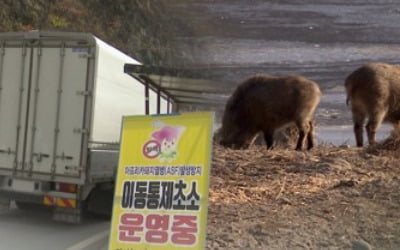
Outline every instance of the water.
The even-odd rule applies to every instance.
[[[346,77],[363,64],[376,61],[391,63],[400,63],[400,52],[397,39],[400,35],[400,9],[397,1],[389,0],[362,1],[332,0],[321,1],[313,0],[251,1],[239,0],[201,1],[190,0],[173,5],[172,12],[179,14],[194,34],[178,34],[175,40],[199,48],[185,53],[194,57],[194,64],[204,66],[202,70],[209,78],[220,80],[219,86],[235,86],[250,76],[261,72],[273,75],[284,75],[299,74],[317,82],[322,90],[323,94],[315,115],[317,139],[322,143],[338,145],[345,144],[355,145],[350,108],[346,106],[346,95],[343,87]],[[377,139],[381,140],[387,137],[391,130],[391,125],[384,125],[378,130]],[[220,122],[223,106],[218,106],[213,110],[217,111],[216,122]],[[234,88],[227,87],[226,99]]]
[[[338,146],[342,145],[346,145],[355,146],[356,144],[352,125],[335,125],[333,126],[325,126],[317,127],[315,133],[318,145],[323,145],[325,144]],[[392,129],[392,126],[388,124],[383,124],[380,128],[377,133],[376,138],[378,142],[385,139],[389,136]],[[364,144],[367,144],[367,139],[365,129],[364,132]]]

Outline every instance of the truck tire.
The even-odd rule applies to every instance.
[[[93,215],[97,217],[107,219],[111,219],[112,213],[113,201],[114,189],[112,188],[97,187],[92,190],[92,191],[88,198],[87,203],[87,211]]]

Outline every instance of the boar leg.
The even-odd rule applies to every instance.
[[[307,150],[309,150],[314,147],[314,135],[313,131],[314,127],[313,121],[310,121],[309,124],[310,128],[309,126],[309,131],[307,135]]]
[[[301,122],[296,122],[296,125],[299,131],[299,136],[296,148],[296,150],[302,150],[306,137],[310,129],[310,126],[308,122],[303,122],[303,121]]]
[[[393,127],[393,134],[396,135],[397,138],[400,134],[400,121],[396,121],[392,123]]]
[[[362,147],[363,145],[363,126],[365,118],[365,114],[361,112],[360,112],[354,108],[353,109],[352,111],[353,115],[354,131],[356,142],[357,147]]]
[[[269,131],[263,131],[265,143],[266,143],[267,149],[272,149],[273,145],[273,133],[272,133]]]
[[[382,113],[379,113],[377,112],[370,116],[370,117],[366,126],[367,133],[369,144],[372,145],[376,143],[375,137],[377,129],[378,129],[383,120],[384,116]]]

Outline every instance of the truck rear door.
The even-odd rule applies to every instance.
[[[88,84],[89,48],[53,38],[46,38],[9,42],[3,42],[0,63],[1,82],[0,103],[0,169],[7,169],[13,172],[15,176],[28,177],[36,176],[40,179],[53,179],[57,177],[81,177],[82,171],[81,156],[84,137],[87,132],[85,128],[85,110],[88,94]]]

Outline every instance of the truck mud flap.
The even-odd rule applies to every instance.
[[[53,212],[53,220],[56,221],[70,223],[74,224],[78,224],[82,222],[83,216],[83,209],[81,208],[68,208],[56,207],[54,211]]]

